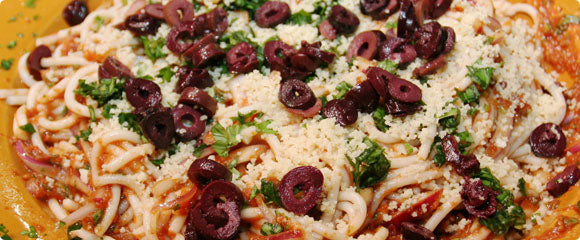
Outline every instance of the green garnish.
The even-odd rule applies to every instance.
[[[20,129],[29,133],[30,134],[32,134],[36,132],[36,131],[34,127],[31,123],[28,123],[19,127]]]
[[[350,84],[344,81],[343,81],[338,84],[337,83],[336,89],[338,92],[335,96],[334,94],[334,99],[343,99],[345,95],[353,86]]]
[[[346,156],[350,164],[354,168],[353,175],[353,180],[358,189],[360,189],[373,186],[386,178],[390,166],[390,162],[384,154],[384,149],[379,146],[376,142],[365,137],[363,141],[367,146],[367,148],[360,155],[356,157],[354,161],[347,155]]]
[[[265,222],[262,226],[260,232],[263,236],[273,235],[276,234],[281,233],[284,229],[282,226],[276,223],[271,223]]]
[[[376,108],[376,109],[372,114],[373,119],[378,130],[382,131],[383,132],[387,131],[389,128],[389,127],[386,123],[385,119],[384,118],[386,115],[386,111],[384,107],[380,106]]]
[[[146,56],[151,60],[154,61],[158,59],[166,57],[167,55],[168,54],[163,51],[163,47],[165,46],[165,38],[161,37],[160,37],[156,39],[151,39],[144,36],[142,36],[139,38],[143,44]]]
[[[14,61],[13,57],[8,59],[2,59],[1,62],[1,68],[8,71],[11,67]]]
[[[303,10],[300,11],[294,14],[292,14],[288,20],[288,23],[298,25],[310,24],[313,22],[311,14]]]
[[[96,82],[88,83],[88,85],[84,79],[79,80],[79,88],[75,90],[75,93],[80,96],[85,97],[90,96],[93,100],[97,101],[99,107],[103,106],[111,100],[116,99],[120,99],[124,90],[123,86],[124,80],[115,77],[111,79],[102,79]]]

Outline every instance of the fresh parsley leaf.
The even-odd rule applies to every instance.
[[[528,195],[527,189],[526,186],[526,181],[522,178],[521,177],[518,181],[518,188],[520,192],[521,192],[524,197],[527,197]]]
[[[491,83],[493,75],[493,72],[494,68],[490,67],[479,68],[472,65],[473,66],[467,66],[469,72],[468,72],[467,76],[469,76],[472,80],[475,83],[483,90],[487,89]]]
[[[92,106],[88,106],[90,118],[91,122],[96,122],[97,120],[95,110]]]
[[[200,157],[204,149],[206,149],[208,146],[205,144],[203,143],[199,146],[194,148],[193,155],[197,157]]]
[[[336,89],[338,92],[335,96],[334,94],[334,99],[343,99],[346,94],[353,86],[350,84],[344,81],[343,81],[338,84],[337,83]]]
[[[526,217],[522,208],[518,205],[514,203],[514,196],[510,191],[502,187],[498,179],[493,176],[489,168],[483,168],[480,172],[473,175],[474,178],[479,178],[484,185],[500,193],[496,198],[499,204],[495,214],[486,219],[480,218],[480,223],[488,228],[497,235],[501,235],[508,231],[510,227],[521,228],[526,221]]]
[[[303,10],[300,11],[294,14],[292,14],[288,20],[288,23],[298,25],[310,24],[313,22],[311,14]]]
[[[140,135],[142,135],[142,131],[138,121],[137,118],[137,116],[131,113],[120,113],[118,116],[119,122],[122,126],[126,127],[131,130],[139,134]],[[126,126],[125,124],[126,122]]]
[[[346,156],[350,164],[354,168],[353,175],[353,180],[358,189],[360,189],[373,186],[386,178],[390,166],[390,162],[384,154],[384,149],[379,146],[375,141],[366,138],[362,141],[369,147],[363,151],[360,155],[356,157],[354,161],[347,155]]]
[[[272,203],[277,205],[278,206],[282,206],[280,196],[278,191],[277,191],[273,182],[263,179],[261,179],[261,189],[260,187],[259,192],[263,195],[266,202],[267,203]]]
[[[404,143],[405,151],[406,149],[406,154],[409,155],[412,153],[413,153],[414,150],[412,146],[408,143]]]
[[[255,186],[253,186],[251,194],[249,198],[250,201],[255,198],[259,193],[260,195],[260,190]]]
[[[212,127],[211,131],[216,142],[211,146],[216,152],[220,156],[224,157],[228,156],[230,148],[236,145],[241,141],[235,137],[242,131],[242,125],[238,124],[233,125],[225,129],[220,123],[218,123]]]
[[[160,68],[159,75],[158,73],[157,77],[162,78],[162,83],[168,83],[172,80],[171,79],[175,74],[175,72],[170,69],[172,68],[168,66],[161,69]]]
[[[80,96],[85,97],[90,96],[93,100],[97,101],[99,107],[103,106],[109,101],[115,99],[120,99],[124,90],[123,88],[124,80],[115,77],[111,79],[102,79],[97,82],[88,83],[88,85],[84,79],[79,80],[79,88],[75,90],[75,93]]]
[[[444,165],[446,161],[445,159],[445,155],[441,144],[437,144],[439,145],[435,145],[436,155],[435,153],[434,159],[433,159],[436,164],[440,167]]]
[[[238,176],[239,177],[241,177],[241,174],[236,168],[237,165],[239,160],[240,159],[236,158],[227,165],[229,166],[227,166],[231,173]]]
[[[489,45],[494,41],[494,37],[490,36],[488,36],[486,40],[485,39],[484,44]]]
[[[70,236],[70,232],[81,229],[82,227],[82,223],[80,222],[76,222],[68,227],[67,230],[68,239],[73,240],[83,240],[78,237],[71,238],[73,237]]]
[[[242,114],[238,112],[238,116],[236,117],[232,117],[231,119],[236,122],[240,123],[241,127],[243,128],[251,126],[255,126],[257,131],[260,132],[264,133],[277,134],[277,131],[274,130],[270,128],[268,128],[268,126],[272,121],[273,120],[268,120],[258,123],[255,122],[255,118],[259,118],[264,115],[263,114],[262,112],[258,112],[255,110],[245,114]],[[249,119],[250,121],[247,120]]]
[[[458,108],[453,108],[441,116],[440,116],[438,121],[441,126],[447,129],[455,130],[459,124],[461,116]]]
[[[209,88],[208,91],[206,91],[211,97],[219,103],[224,103],[226,99],[225,98],[221,90],[216,88]]]
[[[460,91],[456,90],[457,94],[457,96],[461,99],[464,104],[477,103],[478,103],[480,95],[480,94],[477,88],[474,84],[471,84],[470,86],[463,91]]]
[[[397,27],[398,22],[396,21],[390,21],[385,24],[385,25],[387,29],[393,29]]]
[[[9,231],[8,230],[5,226],[6,225],[0,224],[0,234],[1,232],[0,239],[3,240],[12,240],[12,239],[8,234]]]
[[[95,32],[98,32],[102,25],[104,25],[105,21],[106,20],[102,17],[98,15],[97,15],[94,20],[95,20],[96,26],[94,29]]]
[[[103,215],[103,213],[104,213],[102,209],[99,209],[93,213],[92,219],[94,224],[96,225],[100,223],[102,219]]]
[[[228,10],[245,10],[249,12],[250,13],[250,17],[252,17],[256,10],[263,4],[268,0],[234,0],[230,5],[225,7],[227,11]]]
[[[34,226],[29,226],[29,229],[27,230],[21,231],[20,234],[21,235],[31,238],[39,238],[38,232],[36,230]]]
[[[151,60],[154,61],[158,59],[166,57],[167,55],[168,54],[163,51],[163,46],[165,46],[165,40],[162,36],[156,39],[150,39],[144,36],[142,36],[139,38],[143,44],[146,56]]]
[[[265,121],[258,123],[257,123],[254,125],[256,128],[258,132],[260,132],[270,134],[278,134],[278,132],[277,131],[270,128],[267,126],[274,120],[265,120]]]
[[[395,62],[388,59],[385,60],[380,62],[379,61],[378,66],[381,68],[393,74],[395,74],[398,67],[398,64]]]
[[[12,49],[16,47],[17,46],[17,42],[14,40],[10,41],[7,45],[7,48],[10,49]]]
[[[1,65],[2,69],[9,71],[11,67],[14,61],[13,57],[8,59],[2,59],[1,61]]]
[[[88,130],[82,130],[81,129],[80,134],[77,138],[78,139],[76,140],[81,139],[85,141],[88,141],[89,137],[92,133],[92,129],[90,128],[86,129]]]
[[[319,0],[321,1],[318,1],[313,4],[314,8],[314,9],[313,13],[318,15],[320,16],[318,19],[317,25],[325,19],[326,19],[326,15],[327,15],[330,8],[334,6],[339,4],[338,1],[339,0],[331,0],[330,3],[329,3],[324,0]]]
[[[479,109],[475,108],[472,108],[467,111],[467,115],[472,116],[473,116],[479,112]]]
[[[373,119],[377,128],[378,129],[383,132],[387,131],[389,128],[389,127],[386,123],[384,118],[386,115],[386,111],[384,107],[380,106],[376,108],[376,109],[372,114]]]
[[[458,145],[459,143],[459,148],[462,153],[467,155],[469,153],[465,150],[474,143],[474,140],[471,134],[467,131],[462,131],[464,132],[458,132],[452,133],[456,136],[460,138],[459,139]]]
[[[28,0],[25,2],[25,6],[28,8],[34,8],[36,6],[35,2],[36,4],[36,0]]]
[[[113,117],[113,115],[109,112],[114,108],[116,108],[116,105],[109,103],[108,103],[103,106],[103,110],[102,114],[105,119],[109,119]]]
[[[262,226],[260,232],[263,236],[273,235],[276,234],[281,233],[284,229],[280,224],[274,223],[265,222]]]
[[[36,132],[36,131],[34,127],[31,123],[28,123],[19,127],[20,129],[29,133],[30,134],[32,134]]]
[[[165,156],[164,156],[162,157],[161,157],[157,159],[151,159],[150,161],[153,165],[157,166],[161,166],[163,164],[165,160]]]

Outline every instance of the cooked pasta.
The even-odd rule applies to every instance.
[[[85,239],[294,239],[383,239],[416,233],[423,237],[486,239],[493,235],[525,234],[551,212],[549,204],[562,186],[549,186],[554,173],[576,174],[577,168],[566,168],[564,157],[565,137],[558,126],[565,119],[567,104],[556,74],[545,71],[542,65],[542,50],[535,36],[540,14],[531,5],[500,0],[449,0],[450,7],[431,6],[432,13],[408,21],[384,8],[371,13],[365,1],[287,0],[262,4],[248,1],[195,1],[195,19],[188,9],[194,9],[190,1],[128,1],[114,0],[89,13],[80,24],[37,39],[36,44],[48,48],[49,55],[39,55],[40,50],[24,54],[17,63],[19,75],[26,88],[0,90],[7,104],[19,106],[13,120],[13,144],[33,177],[26,179],[28,191],[47,205],[62,226],[78,226],[69,236]],[[379,1],[399,4],[403,13],[436,1]],[[295,55],[284,60],[296,68],[286,68],[270,56],[281,59],[290,53]],[[512,17],[518,12],[530,16],[533,22]],[[388,76],[381,89],[375,74]],[[548,139],[535,145],[537,133]],[[273,51],[266,43],[276,42],[280,46]],[[279,22],[271,16],[288,15]],[[222,191],[218,197],[210,196],[213,191]],[[40,70],[30,66],[36,60]]]

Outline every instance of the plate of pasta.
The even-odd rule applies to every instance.
[[[239,239],[577,239],[580,235],[580,140],[577,135],[580,68],[580,8],[576,2],[484,0],[170,0],[55,1],[0,1],[7,31],[0,41],[2,83],[0,91],[2,122],[0,147],[6,154],[0,162],[0,205],[5,216],[0,216],[0,239],[11,239]]]

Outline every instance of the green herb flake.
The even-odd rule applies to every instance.
[[[371,187],[385,179],[390,167],[390,162],[384,154],[384,149],[379,146],[376,142],[366,137],[362,142],[368,146],[362,153],[353,160],[347,155],[346,156],[350,164],[354,169],[352,173],[353,175],[353,180],[358,189]]]
[[[27,230],[21,231],[20,234],[21,235],[25,236],[29,238],[39,238],[38,232],[36,230],[34,226],[29,226],[29,229]]]
[[[406,149],[406,154],[408,155],[412,154],[414,150],[412,146],[408,143],[404,143],[405,151]]]
[[[88,106],[90,118],[91,122],[96,122],[97,120],[95,110],[92,106]]]
[[[172,80],[171,79],[175,74],[175,72],[171,70],[171,68],[172,67],[168,66],[161,69],[160,68],[159,74],[155,77],[158,77],[162,79],[162,83],[168,83]]]
[[[260,230],[260,233],[264,236],[272,235],[280,233],[283,231],[284,231],[284,227],[279,224],[275,223],[271,223],[265,222],[262,226]]]
[[[165,157],[161,157],[157,159],[151,159],[150,162],[154,165],[159,167],[160,166],[164,163],[165,159]]]
[[[100,29],[105,23],[105,19],[102,17],[98,15],[94,18],[94,20],[96,25],[94,29],[92,29],[96,32],[98,32]]]
[[[563,219],[564,225],[566,225],[568,227],[574,226],[574,225],[578,224],[579,220],[577,218],[573,217],[569,217],[565,216]]]
[[[194,147],[193,155],[197,157],[200,157],[204,149],[206,149],[208,146],[206,144],[202,143],[200,146]]]
[[[393,74],[395,74],[398,67],[398,64],[395,62],[388,59],[385,60],[380,62],[379,61],[378,66],[381,68]]]
[[[464,104],[477,103],[479,102],[480,94],[479,90],[477,88],[474,84],[471,84],[471,85],[464,90],[465,91],[460,91],[456,90],[457,94],[457,96],[461,99]]]
[[[455,130],[459,125],[461,116],[458,108],[453,108],[441,116],[439,118],[439,123],[442,127],[446,129]]]
[[[344,81],[343,81],[338,84],[337,83],[336,89],[338,92],[335,96],[334,94],[334,99],[343,99],[346,94],[353,86],[350,84]]]
[[[230,148],[238,144],[241,141],[236,136],[241,132],[242,128],[241,124],[236,124],[229,127],[225,128],[219,123],[218,123],[212,127],[211,131],[216,142],[211,146],[216,152],[219,156],[226,157],[228,156]]]
[[[33,18],[34,21],[36,21],[40,19],[40,16],[38,15],[34,15]]]
[[[249,12],[250,13],[250,17],[252,17],[256,10],[263,4],[268,0],[234,0],[234,1],[230,3],[230,5],[225,7],[226,10],[245,10]]]
[[[28,8],[32,8],[36,7],[36,0],[28,0],[25,2],[25,6]]]
[[[79,88],[75,90],[76,94],[82,97],[90,96],[93,100],[97,101],[99,107],[105,105],[109,101],[115,99],[120,99],[124,90],[123,86],[124,80],[115,77],[111,79],[102,79],[96,82],[88,83],[83,79],[79,80]]]
[[[565,15],[560,21],[557,25],[555,33],[560,34],[566,31],[569,24],[580,24],[580,17],[572,15]]]
[[[494,37],[488,36],[486,40],[485,39],[484,44],[489,45],[495,40]]]
[[[0,234],[1,232],[0,239],[3,240],[12,240],[12,239],[8,234],[9,231],[8,230],[5,226],[6,225],[0,224]]]
[[[103,215],[103,213],[104,213],[102,209],[99,209],[93,213],[92,218],[94,224],[96,225],[100,223],[102,219]]]
[[[475,116],[479,111],[480,110],[476,108],[472,108],[467,111],[467,115],[471,116]]]
[[[111,110],[117,107],[116,106],[116,105],[109,103],[108,103],[103,106],[103,110],[102,115],[105,119],[109,119],[113,117],[113,114],[110,113]]]
[[[397,26],[398,22],[396,21],[390,21],[386,23],[385,26],[388,29],[393,29],[397,28]]]
[[[15,16],[11,17],[8,21],[9,23],[14,22],[18,19],[16,18],[18,17]]]
[[[500,193],[496,198],[499,204],[495,214],[485,219],[479,219],[480,223],[490,229],[494,234],[499,235],[506,233],[511,226],[519,230],[526,221],[526,216],[522,208],[514,202],[514,195],[509,191],[501,186],[499,180],[492,175],[489,168],[484,168],[478,173],[473,175],[474,178],[479,178],[484,185]]]
[[[139,39],[143,44],[146,56],[151,60],[154,61],[158,59],[166,57],[167,55],[168,54],[163,51],[163,47],[165,46],[165,38],[161,37],[160,37],[156,39],[151,39],[144,36],[141,36]]]
[[[82,240],[81,238],[77,237],[72,238],[70,235],[70,232],[77,230],[82,229],[82,223],[80,222],[76,222],[68,227],[67,230],[68,239],[73,240]]]
[[[26,124],[18,127],[22,130],[29,133],[30,134],[32,134],[36,132],[35,128],[34,127],[31,123],[28,123]]]
[[[576,205],[578,210],[579,212],[580,210],[580,201],[578,201]]]
[[[240,159],[236,158],[227,165],[229,166],[227,166],[231,173],[238,176],[238,178],[241,177],[241,173],[236,169],[237,163],[238,165],[239,160]]]
[[[476,83],[482,90],[486,90],[488,88],[492,81],[493,73],[494,68],[490,67],[478,68],[473,65],[471,66],[467,66],[469,72],[468,72],[467,76],[469,76],[475,84]]]
[[[253,186],[252,191],[249,198],[250,201],[256,197],[260,192],[260,190],[255,186]]]
[[[139,123],[137,120],[137,116],[131,113],[120,113],[118,116],[118,120],[121,125],[139,134],[140,135],[142,135],[142,131],[140,127]]]
[[[14,40],[10,41],[7,45],[7,48],[10,49],[12,49],[16,47],[17,46],[17,42]]]
[[[525,198],[526,197],[528,196],[528,194],[526,186],[526,181],[522,178],[521,177],[518,181],[518,185],[517,185],[519,190]]]
[[[288,20],[288,23],[292,24],[297,25],[311,24],[313,22],[311,14],[303,10],[300,11],[294,14],[292,14]]]
[[[278,206],[282,206],[282,205],[279,193],[276,189],[275,185],[273,182],[263,179],[261,179],[261,189],[260,187],[259,192],[263,195],[266,202],[266,203],[271,204],[275,204]]]
[[[89,137],[92,133],[92,130],[93,129],[89,128],[85,130],[81,130],[80,133],[80,134],[81,135],[77,136],[77,140],[80,139],[85,140],[83,141],[88,141]]]
[[[372,114],[373,119],[378,130],[379,130],[382,132],[386,132],[389,128],[389,127],[386,123],[385,119],[384,119],[386,115],[386,111],[384,107],[380,106],[376,108],[376,109]]]

